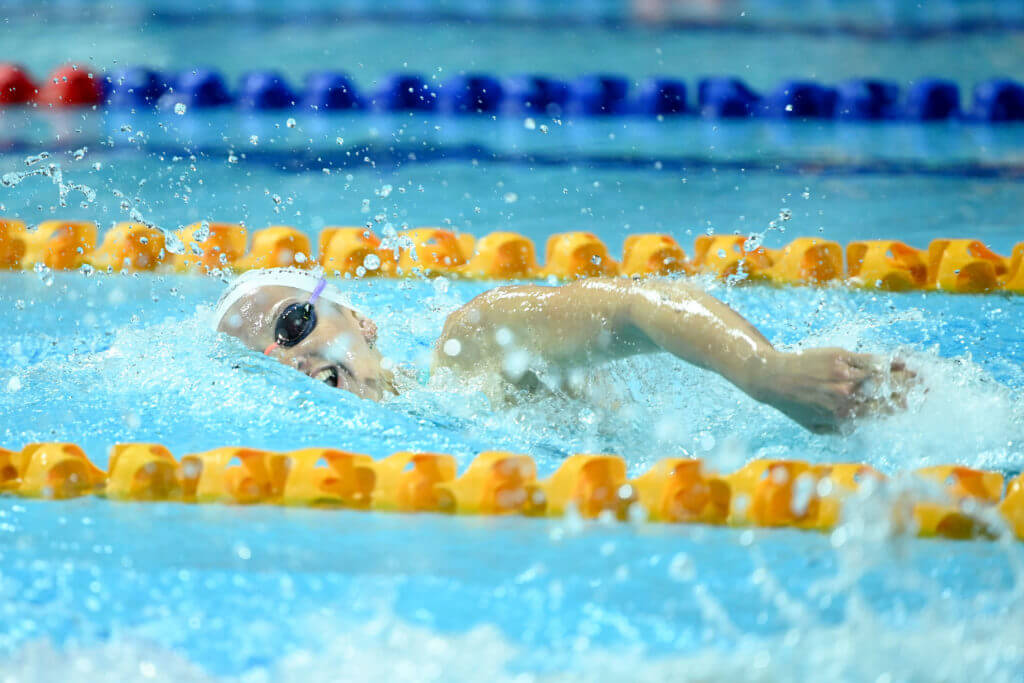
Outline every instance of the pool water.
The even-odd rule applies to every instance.
[[[594,402],[544,398],[530,405],[494,411],[481,397],[428,378],[429,352],[447,314],[491,285],[438,279],[352,280],[341,283],[381,326],[381,350],[398,365],[403,395],[378,405],[324,386],[209,331],[209,313],[225,283],[218,277],[30,272],[0,274],[0,445],[14,449],[34,441],[74,441],[101,467],[112,443],[160,441],[177,455],[230,444],[278,450],[331,445],[380,457],[402,449],[452,453],[462,467],[485,448],[530,453],[544,477],[572,452],[619,452],[634,476],[665,456],[695,456],[726,472],[754,458],[865,462],[895,476],[892,487],[863,489],[831,533],[554,519],[460,518],[278,508],[0,499],[0,672],[12,680],[729,680],[1019,680],[1024,661],[1024,546],[1008,538],[966,542],[919,540],[896,529],[889,515],[919,489],[900,472],[948,462],[1016,474],[1024,467],[1024,297],[734,286],[702,281],[785,349],[833,345],[903,358],[920,375],[902,415],[866,420],[847,436],[812,435],[713,376],[660,355],[618,362],[593,371]],[[934,237],[977,237],[1004,254],[1024,238],[1020,214],[1024,168],[1024,126],[606,120],[554,122],[448,118],[444,116],[74,112],[38,113],[0,110],[0,214],[35,222],[51,218],[93,219],[103,228],[139,216],[169,230],[203,219],[291,225],[313,236],[326,225],[372,225],[379,231],[432,224],[477,234],[509,228],[542,243],[553,232],[590,229],[618,253],[627,234],[670,233],[689,251],[700,233],[762,233],[769,247],[806,234],[840,241],[895,237],[923,248]],[[655,30],[588,21],[515,23],[503,15],[472,22],[362,17],[358,21],[274,23],[275,4],[249,3],[257,15],[176,18],[176,7],[151,4],[123,13],[78,3],[14,12],[0,30],[0,44],[39,74],[68,58],[105,68],[135,62],[182,69],[186,45],[203,44],[203,61],[232,76],[254,66],[281,68],[292,79],[329,61],[368,83],[391,70],[577,73],[610,69],[634,75],[734,73],[763,88],[785,77],[883,76],[903,81],[939,72],[964,86],[1024,66],[1011,2],[949,17],[1002,16],[1008,28],[959,29],[941,37],[867,36],[850,29],[827,39],[793,22],[876,24],[878,11],[844,5],[804,15],[776,2],[736,4],[750,30]],[[937,20],[901,3],[890,3],[900,32]],[[769,20],[789,22],[777,37]]]

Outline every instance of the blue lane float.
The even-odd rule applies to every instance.
[[[960,90],[956,83],[945,79],[927,78],[912,83],[908,91],[903,111],[904,117],[909,120],[916,121],[936,121],[961,117]]]
[[[624,77],[607,74],[584,75],[571,83],[569,113],[590,116],[605,116],[624,115],[630,113],[630,105],[629,101],[630,89],[629,81]]]
[[[105,100],[108,106],[119,109],[154,107],[169,87],[168,80],[165,76],[154,70],[143,67],[125,67],[107,73],[103,80],[106,94]]]
[[[420,74],[402,73],[388,75],[385,79],[377,93],[375,102],[379,108],[387,111],[404,112],[423,112],[434,111],[438,105],[437,93],[426,78]]]
[[[978,120],[986,122],[1001,122],[1024,121],[1024,88],[1021,84],[1008,79],[995,79],[978,84],[974,91],[974,105],[973,116]]]
[[[837,93],[834,88],[830,88],[808,81],[791,80],[783,82],[766,96],[763,103],[764,114],[770,117],[785,118],[832,118],[836,109]]]
[[[367,106],[364,99],[358,92],[354,84],[348,75],[342,72],[326,71],[317,71],[308,74],[305,81],[305,91],[302,101],[303,107],[317,111],[323,110],[328,112],[363,109]]]
[[[835,107],[835,118],[854,120],[882,120],[896,118],[898,114],[899,86],[891,82],[869,79],[854,79],[839,84],[836,89],[837,97]]]
[[[198,68],[179,73],[176,78],[169,79],[171,86],[166,94],[160,98],[160,106],[169,107],[179,104],[183,104],[190,108],[196,108],[201,109],[226,106],[234,103],[234,99],[221,75],[212,69]]]
[[[261,110],[290,108],[296,105],[298,97],[281,74],[275,71],[251,71],[242,76],[238,99],[238,105],[245,109]]]
[[[102,103],[114,109],[173,108],[177,112],[232,105],[247,110],[293,109],[320,112],[367,110],[390,112],[435,112],[458,115],[577,117],[641,116],[650,117],[691,114],[710,119],[762,117],[789,120],[891,121],[934,121],[959,120],[984,124],[1024,121],[1024,84],[1002,77],[975,84],[971,103],[962,103],[958,84],[939,78],[925,78],[910,83],[904,92],[895,82],[878,79],[851,79],[834,86],[803,79],[786,80],[760,94],[738,78],[726,76],[705,77],[697,81],[695,102],[690,102],[686,82],[667,75],[635,81],[617,74],[585,74],[568,81],[542,74],[499,76],[483,73],[464,73],[441,80],[416,73],[393,73],[365,92],[344,72],[325,70],[308,73],[301,88],[293,87],[281,73],[270,70],[250,71],[241,77],[234,92],[221,74],[210,68],[196,68],[172,74],[138,66],[115,69],[101,77]],[[67,107],[97,104],[64,97],[45,103],[42,94],[30,94],[27,101],[16,98],[0,99],[0,106],[42,105]]]
[[[526,115],[559,116],[564,113],[569,97],[569,84],[562,80],[542,75],[519,75],[506,79],[507,109],[511,114]]]
[[[761,99],[759,95],[753,91],[739,79],[724,77],[710,77],[702,79],[698,82],[698,106],[700,114],[706,118],[743,118],[753,115]]]
[[[659,77],[648,79],[641,83],[638,93],[636,112],[640,114],[658,116],[681,114],[688,112],[687,99],[687,89],[685,83],[676,79]]]
[[[464,114],[496,114],[500,112],[504,102],[505,91],[500,79],[484,74],[470,74],[457,76],[447,81],[440,90],[441,108],[446,112]]]

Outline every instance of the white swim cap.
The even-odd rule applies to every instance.
[[[215,307],[212,324],[214,330],[218,329],[223,319],[231,308],[238,300],[262,287],[269,286],[281,286],[293,288],[312,294],[323,278],[308,271],[292,267],[284,268],[260,269],[247,271],[234,280],[221,296]],[[365,317],[361,311],[353,305],[347,296],[331,284],[327,284],[319,295],[319,298],[328,300],[338,305],[352,310],[361,316]]]

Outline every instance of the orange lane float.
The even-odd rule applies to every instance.
[[[243,270],[247,269],[289,267],[308,268],[315,264],[309,237],[294,228],[286,226],[272,226],[254,232],[252,236],[252,244],[248,254],[236,259],[232,265],[237,269]]]
[[[999,287],[1001,278],[1008,274],[1008,265],[1005,259],[994,252],[978,240],[962,239],[938,239],[931,242],[928,253],[928,286],[932,288],[953,292],[975,293],[993,291]]]
[[[20,268],[25,261],[26,243],[23,236],[26,231],[25,223],[19,220],[0,218],[0,269],[12,270]]]
[[[1024,473],[1016,477],[1008,484],[1005,496],[997,508],[1017,538],[1024,540]]]
[[[1008,269],[1006,277],[1002,284],[1001,289],[1005,291],[1024,294],[1024,242],[1015,245],[1010,257]]]
[[[439,499],[439,509],[449,513],[496,515],[522,512],[529,505],[530,497],[536,487],[536,466],[532,459],[524,455],[500,451],[488,451],[480,454],[472,461],[464,473],[456,479],[435,484]]]
[[[250,504],[270,501],[273,491],[268,463],[268,452],[255,449],[236,447],[224,447],[184,456],[181,461],[181,477],[184,500],[200,503],[225,503]]]
[[[584,518],[594,518],[604,513],[610,513],[620,519],[626,519],[630,505],[637,500],[632,486],[628,485],[625,462],[620,456],[604,454],[577,454],[567,458],[562,464],[548,479],[538,482],[528,498],[524,513],[531,515],[561,516],[572,505]]]
[[[721,278],[738,278],[746,280],[762,280],[767,278],[767,273],[773,264],[773,254],[761,246],[754,247],[748,243],[748,238],[741,235],[702,235],[697,238],[695,251],[694,266],[698,272],[714,274]]]
[[[7,481],[7,488],[20,495],[37,498],[52,499],[63,499],[72,498],[100,491],[106,479],[104,472],[92,464],[80,447],[69,443],[39,443],[27,445],[20,453],[15,453],[6,467],[12,467],[17,474],[16,478]]]
[[[320,265],[328,271],[345,276],[360,276],[393,275],[397,263],[394,251],[381,248],[381,239],[367,228],[353,227],[329,227],[323,229],[319,235],[318,250]]]
[[[755,460],[735,473],[723,477],[732,490],[732,503],[728,520],[731,525],[753,524],[757,526],[793,526],[803,528],[820,528],[819,515],[820,500],[816,490],[818,475],[808,463],[797,461]]]
[[[906,291],[925,288],[928,278],[928,258],[926,252],[909,246],[900,241],[886,240],[855,241],[846,246],[848,275],[850,283],[858,286],[893,291]]]
[[[700,522],[712,524],[724,524],[728,518],[731,495],[730,485],[720,478],[706,473],[700,461],[680,458],[670,458],[658,462],[648,471],[632,481],[639,501],[653,521],[676,522]]]
[[[107,231],[100,246],[88,256],[88,262],[95,267],[117,271],[142,272],[155,270],[163,264],[167,256],[164,233],[156,228],[138,223],[122,222]]]
[[[327,448],[310,448],[286,453],[275,453],[268,456],[268,464],[276,500],[285,505],[296,506],[340,506],[359,509],[369,509],[375,482],[375,475],[370,456]]]
[[[753,460],[732,474],[711,473],[700,460],[669,458],[654,463],[646,472],[629,480],[623,458],[607,454],[570,455],[548,479],[539,480],[531,456],[501,451],[481,452],[457,478],[455,457],[441,453],[399,452],[380,460],[336,448],[309,448],[283,453],[231,446],[183,456],[179,464],[163,445],[144,443],[118,444],[111,450],[107,474],[92,464],[78,445],[64,443],[39,443],[17,451],[0,449],[0,490],[29,498],[62,499],[95,494],[117,501],[173,501],[189,503],[268,504],[405,512],[434,512],[471,515],[561,516],[572,510],[584,518],[640,519],[635,513],[645,513],[650,521],[829,530],[839,523],[841,507],[858,503],[850,498],[870,480],[884,486],[887,477],[867,465],[855,463],[822,464],[785,460]],[[1024,541],[1024,475],[1012,480],[1004,492],[1002,474],[950,465],[920,469],[916,476],[941,486],[951,503],[901,489],[891,509],[896,529],[912,530],[921,536],[942,536],[956,539],[997,536],[999,531],[992,515],[1001,514],[1011,531]]]
[[[366,227],[327,227],[321,231],[315,256],[307,234],[290,226],[274,226],[256,231],[247,250],[247,231],[243,225],[211,222],[196,223],[178,231],[185,253],[168,253],[161,230],[124,222],[108,231],[96,252],[96,224],[83,221],[44,221],[34,231],[18,220],[0,218],[0,269],[31,269],[40,263],[54,270],[73,270],[85,263],[130,272],[157,270],[165,262],[178,271],[203,273],[277,266],[312,267],[318,264],[329,273],[347,277],[388,276],[436,276],[502,280],[548,278],[567,280],[589,277],[711,274],[729,281],[760,281],[783,285],[817,285],[842,281],[849,286],[892,291],[1001,292],[1024,293],[1024,243],[1017,244],[1009,257],[1000,256],[976,239],[934,240],[926,252],[895,240],[862,240],[847,244],[845,280],[842,248],[837,242],[809,237],[797,238],[781,249],[767,249],[743,235],[703,235],[697,238],[693,260],[670,235],[640,234],[626,238],[621,266],[594,233],[576,231],[552,235],[547,239],[545,266],[538,265],[534,243],[521,234],[506,231],[491,233],[478,240],[469,234],[434,228],[405,229],[386,244]]]
[[[778,284],[821,284],[843,278],[843,251],[838,243],[818,238],[802,237],[794,240],[780,250],[773,253],[773,263],[767,272],[770,279]]]
[[[970,538],[987,532],[984,522],[965,508],[965,503],[992,505],[998,504],[1003,496],[1004,477],[999,473],[983,471],[959,466],[950,465],[930,467],[917,470],[916,475],[941,486],[952,500],[950,504],[928,501],[916,502],[913,507],[913,517],[921,536],[941,536],[958,539]]]
[[[376,477],[372,505],[373,509],[404,512],[441,512],[441,497],[435,485],[453,481],[456,475],[456,463],[454,457],[448,454],[399,452],[371,464]]]
[[[485,279],[527,279],[536,278],[540,273],[533,242],[520,234],[512,232],[494,232],[475,242],[468,262],[458,271],[465,277]]]
[[[458,235],[450,231],[437,228],[418,228],[399,232],[399,249],[398,266],[403,273],[419,272],[425,275],[447,274],[454,271],[467,262],[468,255],[472,253],[474,238],[466,232]]]
[[[613,276],[618,274],[618,263],[611,258],[606,246],[594,234],[587,232],[568,232],[552,235],[547,239],[545,265],[541,273],[545,276],[561,279],[574,279],[599,276]]]
[[[681,273],[693,274],[694,269],[687,259],[686,253],[671,236],[657,234],[630,235],[624,242],[621,274],[629,276],[662,275]]]
[[[247,231],[242,225],[238,224],[205,221],[192,224],[182,229],[178,234],[184,246],[184,254],[174,254],[172,262],[179,271],[195,270],[201,272],[219,271],[230,267],[245,255],[247,244]]]
[[[25,246],[21,263],[30,268],[40,263],[54,270],[74,270],[84,264],[95,246],[97,238],[97,227],[95,223],[87,221],[70,221],[48,220],[40,223],[34,231],[26,230],[19,235]]]
[[[180,499],[182,491],[177,462],[167,448],[158,444],[140,443],[114,445],[109,457],[105,493],[108,498],[116,500],[156,501]]]

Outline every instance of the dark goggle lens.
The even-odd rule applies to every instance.
[[[278,345],[284,347],[290,347],[299,343],[311,333],[316,325],[316,315],[313,305],[307,302],[292,304],[285,308],[278,319],[275,329],[275,337]]]

